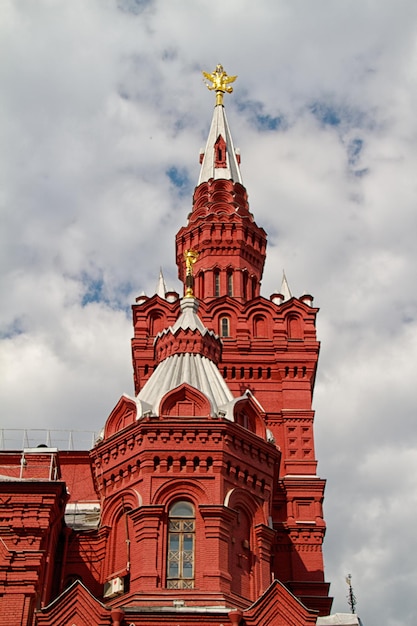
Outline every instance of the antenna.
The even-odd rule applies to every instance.
[[[354,614],[355,612],[357,601],[356,603],[356,598],[353,591],[352,582],[352,577],[350,573],[346,578],[346,582],[349,588],[349,591],[347,596],[348,603],[351,609],[351,613]]]

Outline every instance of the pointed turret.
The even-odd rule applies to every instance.
[[[284,302],[292,298],[292,294],[285,274],[285,271],[283,271],[282,281],[281,285],[281,289],[280,293],[282,294]]]
[[[163,274],[162,269],[161,267],[160,270],[155,292],[156,294],[157,295],[163,299],[165,299],[167,291],[166,285]]]
[[[198,184],[194,193],[192,211],[189,216],[188,225],[179,231],[176,238],[177,262],[180,280],[184,282],[183,256],[185,251],[192,248],[199,254],[194,270],[195,279],[194,292],[197,298],[204,299],[226,296],[246,302],[260,295],[260,283],[262,276],[266,250],[266,232],[257,226],[249,209],[247,193],[243,185],[239,166],[241,157],[235,150],[223,103],[223,93],[233,91],[229,84],[235,81],[236,76],[228,76],[220,64],[212,74],[202,72],[209,82],[208,89],[216,91],[216,103],[205,151],[200,156],[201,169]]]
[[[214,418],[220,408],[233,400],[233,396],[227,384],[216,367],[221,355],[221,340],[214,332],[207,329],[202,322],[197,313],[199,304],[192,295],[181,299],[181,313],[175,324],[159,333],[155,339],[155,357],[159,364],[155,371],[141,390],[137,398],[145,407],[152,407],[153,412],[158,415],[162,398],[168,393],[181,385],[186,384],[200,392],[207,398],[210,408],[210,413]]]
[[[240,155],[235,149],[226,116],[225,110],[223,105],[216,105],[206,146],[204,153],[200,154],[201,169],[199,178],[198,185],[211,179],[225,179],[242,184],[242,180],[239,166],[240,162]]]

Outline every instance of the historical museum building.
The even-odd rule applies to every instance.
[[[266,232],[254,222],[240,170],[240,156],[234,147],[222,99],[233,81],[219,65],[212,74],[205,74],[209,88],[216,92],[216,104],[187,223],[176,235],[176,259],[179,277],[185,286],[183,296],[167,291],[161,274],[156,295],[139,297],[133,307],[132,355],[135,395],[121,397],[105,423],[102,433],[90,451],[63,451],[45,446],[1,453],[0,484],[1,535],[0,540],[0,626],[26,625],[47,626],[142,626],[153,624],[172,626],[222,625],[247,626],[294,626],[315,625],[318,617],[330,614],[329,584],[325,582],[322,551],[325,528],[322,509],[325,481],[318,476],[314,444],[312,399],[319,352],[315,323],[317,312],[310,294],[293,298],[284,277],[280,291],[267,298],[259,295],[266,253]]]

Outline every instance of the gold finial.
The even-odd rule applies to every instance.
[[[185,297],[194,297],[193,289],[194,281],[193,270],[193,266],[197,259],[199,254],[196,250],[190,249],[184,252],[184,257],[186,268],[186,276],[185,285],[186,289],[185,293]]]
[[[223,96],[224,92],[231,93],[234,89],[228,85],[236,80],[237,76],[228,76],[221,64],[218,64],[214,72],[210,74],[206,72],[202,72],[207,81],[203,80],[209,90],[214,90],[216,93],[216,105],[223,105]]]

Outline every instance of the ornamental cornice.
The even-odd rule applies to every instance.
[[[158,337],[155,346],[155,359],[160,362],[175,354],[184,354],[182,353],[197,354],[207,357],[217,365],[221,357],[221,341],[216,335],[216,337],[207,333],[203,336],[198,332],[189,329],[185,330],[182,329],[175,334],[171,333],[167,333]]]

